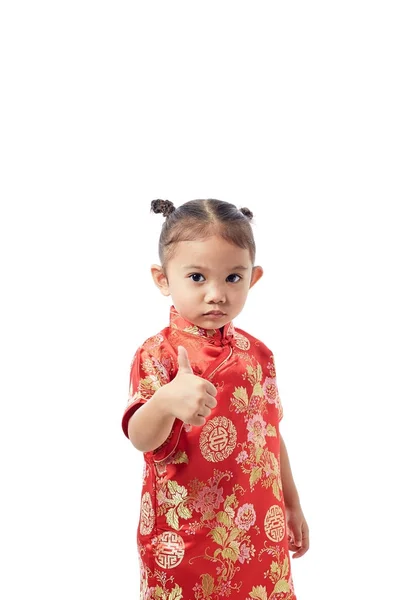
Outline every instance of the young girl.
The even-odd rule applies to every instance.
[[[160,265],[151,265],[152,276],[161,293],[172,298],[169,325],[145,341],[138,349],[131,364],[129,398],[122,420],[123,431],[135,447],[145,454],[140,517],[137,533],[141,580],[140,600],[219,600],[228,596],[243,600],[296,600],[291,573],[289,550],[294,551],[293,558],[301,557],[309,548],[308,530],[292,475],[285,445],[278,428],[283,414],[277,387],[273,354],[260,340],[233,325],[233,320],[243,309],[249,289],[263,276],[262,268],[255,265],[255,245],[251,226],[252,212],[246,208],[238,209],[230,203],[210,199],[189,201],[177,208],[168,200],[153,200],[152,211],[166,216],[159,242]]]

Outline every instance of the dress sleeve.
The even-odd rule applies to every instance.
[[[170,381],[169,375],[167,370],[160,360],[151,355],[148,351],[141,347],[136,352],[130,366],[129,388],[128,401],[122,419],[122,428],[127,438],[128,436],[128,423],[130,418],[138,408],[153,396],[154,392],[162,386]]]
[[[275,362],[273,353],[269,350],[269,355],[266,367],[267,375],[264,382],[264,389],[268,402],[275,405],[277,411],[278,421],[279,423],[283,417],[283,409],[278,389],[276,375]]]
[[[126,437],[129,438],[128,431],[128,426],[129,420],[136,410],[153,396],[154,392],[171,380],[169,371],[164,363],[161,355],[157,358],[144,348],[140,347],[136,352],[131,364],[130,369],[128,402],[123,414],[122,421],[122,428]],[[170,433],[168,437],[161,446],[144,454],[160,461],[169,455],[175,447],[181,431],[183,423],[180,419],[176,418],[174,422]]]

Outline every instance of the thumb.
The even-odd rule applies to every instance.
[[[178,371],[190,374],[193,374],[186,348],[182,346],[178,346]]]

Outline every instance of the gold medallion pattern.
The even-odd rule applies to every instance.
[[[173,531],[164,531],[157,539],[154,550],[155,558],[156,561],[159,566],[165,569],[171,569],[179,565],[184,557],[185,549],[184,541],[180,535]]]
[[[235,330],[234,336],[235,342],[237,347],[242,350],[249,350],[250,346],[250,342],[247,337],[243,336],[245,335],[240,334],[236,331]]]
[[[277,505],[272,505],[266,514],[264,521],[264,528],[267,536],[271,541],[275,542],[279,542],[283,540],[285,533],[285,519],[283,511],[281,507]]]
[[[237,436],[236,428],[231,420],[224,416],[220,416],[214,418],[206,423],[203,428],[199,441],[200,450],[204,458],[211,462],[218,462],[226,459],[232,453],[236,446]]]

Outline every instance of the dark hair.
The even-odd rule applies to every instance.
[[[158,199],[151,202],[151,210],[156,213],[162,213],[166,219],[162,227],[159,242],[159,255],[162,266],[165,267],[168,261],[172,258],[174,246],[178,241],[190,241],[198,239],[205,239],[212,235],[218,235],[230,243],[249,250],[252,263],[254,265],[256,247],[250,222],[254,214],[246,207],[238,209],[235,205],[224,201],[213,199],[191,200],[176,208],[172,201]]]

